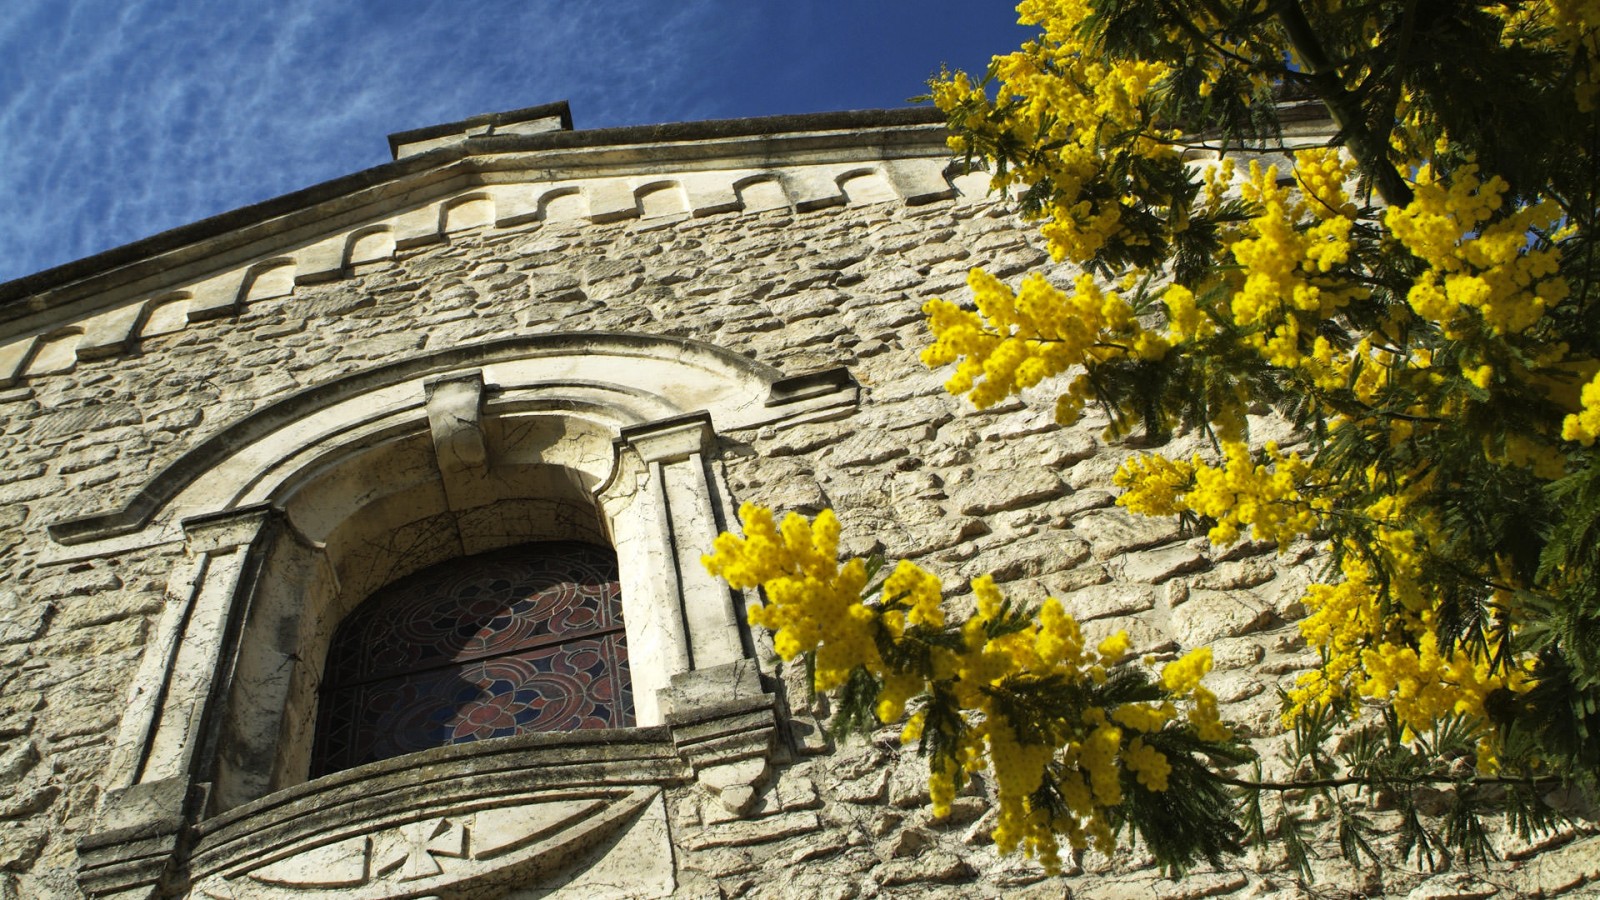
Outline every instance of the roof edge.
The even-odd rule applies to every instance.
[[[473,137],[459,143],[382,164],[180,226],[0,284],[0,310],[26,299],[159,254],[170,252],[224,232],[245,227],[398,178],[447,165],[472,156],[569,148],[589,148],[753,136],[928,125],[945,121],[942,113],[931,107],[908,107],[895,109],[830,112],[621,127],[579,131],[555,131],[530,135],[494,135]],[[567,115],[564,102],[529,108]],[[526,109],[497,115],[514,116],[526,114]],[[436,127],[448,129],[459,123]]]
[[[468,138],[467,145],[481,152],[492,153],[659,143],[878,127],[901,127],[945,123],[946,115],[930,106],[872,110],[858,110],[618,127],[577,131],[555,131],[530,135],[488,135]]]

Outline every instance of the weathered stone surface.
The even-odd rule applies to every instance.
[[[902,809],[919,808],[929,803],[928,772],[925,761],[912,755],[901,759],[900,763],[893,767],[889,781],[888,801],[894,806]]]
[[[1180,537],[1179,527],[1174,520],[1162,518],[1136,517],[1117,509],[1087,511],[1073,519],[1073,530],[1091,542],[1095,558],[1104,560],[1134,551],[1168,543]]]
[[[1266,649],[1258,640],[1251,638],[1224,638],[1212,643],[1214,669],[1221,671],[1249,667],[1258,663],[1265,657]]]
[[[1066,612],[1083,622],[1104,618],[1125,616],[1154,609],[1159,594],[1155,588],[1145,585],[1122,583],[1111,583],[1086,587],[1075,591],[1057,594]]]
[[[36,786],[0,800],[0,820],[15,820],[34,815],[48,809],[61,792],[61,787],[51,784]]]
[[[887,768],[882,768],[851,778],[847,778],[837,783],[834,794],[842,801],[863,804],[875,804],[883,802],[887,795],[890,773]]]
[[[122,586],[121,580],[114,572],[104,569],[91,569],[84,571],[71,571],[53,574],[35,582],[30,592],[36,599],[46,601],[89,596],[115,590]]]
[[[1205,568],[1209,563],[1206,553],[1198,548],[1188,544],[1129,553],[1119,558],[1116,562],[1122,576],[1130,580],[1152,584],[1160,584],[1178,575]]]
[[[1203,646],[1221,638],[1238,637],[1259,630],[1273,619],[1271,610],[1250,592],[1191,591],[1186,602],[1171,611],[1173,636],[1185,647]]]
[[[1127,633],[1131,652],[1139,654],[1153,653],[1176,649],[1178,645],[1167,631],[1145,618],[1135,617],[1113,617],[1083,623],[1081,630],[1087,645],[1093,647],[1119,631]]]
[[[1239,873],[1225,873],[1209,874],[1193,873],[1177,882],[1166,884],[1157,883],[1155,896],[1161,900],[1197,900],[1201,898],[1228,895],[1247,887],[1250,881],[1248,877]]]
[[[48,835],[42,826],[10,824],[6,827],[0,827],[0,870],[15,872],[23,872],[29,870],[38,858],[46,843]]]
[[[1429,878],[1406,894],[1406,900],[1483,900],[1501,893],[1501,888],[1472,873],[1446,873]]]
[[[1513,896],[1534,897],[1548,897],[1563,893],[1584,885],[1600,881],[1600,838],[1591,838],[1571,843],[1520,863],[1511,884]]]
[[[983,516],[1014,509],[1062,496],[1069,490],[1055,472],[1048,468],[1034,466],[1006,472],[981,473],[949,487],[952,505],[964,515]]]
[[[0,589],[0,646],[24,643],[34,640],[43,634],[55,612],[55,605],[45,602],[24,602],[16,592]]]
[[[32,432],[33,438],[47,443],[63,441],[76,436],[126,425],[136,425],[142,422],[143,418],[138,408],[131,403],[121,402],[111,402],[61,410],[42,419]]]
[[[914,859],[892,861],[880,867],[875,874],[879,883],[886,887],[924,883],[938,884],[958,882],[971,878],[975,873],[970,865],[950,851],[934,849]]]
[[[37,743],[31,740],[17,741],[0,753],[0,789],[13,785],[33,768],[40,759]]]
[[[805,835],[821,830],[823,824],[815,812],[798,812],[747,822],[735,822],[704,828],[699,834],[688,837],[685,844],[692,849],[699,850],[722,847],[740,847]]]
[[[992,542],[982,549],[969,568],[974,576],[986,572],[992,575],[997,582],[1005,583],[1024,578],[1036,578],[1071,569],[1086,560],[1091,552],[1087,542],[1069,532],[1046,531],[1012,541]]]
[[[1257,557],[1240,560],[1225,562],[1205,572],[1194,575],[1187,579],[1191,587],[1216,590],[1234,590],[1252,588],[1272,580],[1277,574],[1277,570],[1270,560]]]

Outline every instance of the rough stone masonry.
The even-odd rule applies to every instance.
[[[1139,848],[1080,856],[1060,878],[992,850],[984,782],[971,783],[944,820],[929,814],[923,761],[892,738],[835,740],[825,734],[828,706],[736,620],[747,597],[715,597],[688,566],[744,500],[802,512],[837,510],[849,552],[913,559],[956,584],[986,571],[1024,602],[1057,595],[1095,638],[1123,628],[1139,653],[1167,659],[1200,644],[1216,650],[1211,686],[1272,772],[1281,737],[1277,694],[1316,661],[1296,632],[1304,588],[1319,573],[1313,547],[1246,544],[1221,552],[1169,522],[1131,517],[1115,506],[1109,476],[1132,449],[1100,439],[1104,420],[1058,428],[1046,403],[972,410],[919,363],[925,300],[966,297],[965,273],[977,264],[1004,278],[1053,267],[1029,226],[948,161],[937,119],[922,111],[814,116],[583,132],[559,103],[395,136],[395,162],[0,287],[0,897],[656,897],[1522,897],[1590,894],[1600,876],[1600,841],[1581,823],[1529,842],[1497,834],[1499,861],[1483,869],[1347,868],[1329,842],[1308,888],[1271,853],[1168,881]],[[653,650],[635,659],[635,689],[649,685],[654,720],[618,733],[526,736],[444,748],[309,780],[302,759],[320,659],[307,659],[338,615],[404,568],[396,534],[420,543],[418,522],[448,522],[426,559],[540,536],[538,502],[589,510],[648,600],[624,598]],[[386,506],[363,496],[415,463],[417,487]],[[581,491],[546,496],[532,474],[560,468]],[[1256,419],[1253,437],[1293,441],[1280,422]],[[271,681],[257,650],[298,674]],[[319,510],[357,511],[318,532]],[[487,477],[503,494],[475,496]]]

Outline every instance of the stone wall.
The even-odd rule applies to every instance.
[[[77,898],[78,840],[91,832],[128,688],[165,604],[168,577],[184,550],[173,542],[77,559],[51,542],[46,526],[120,506],[188,448],[287,394],[423,351],[518,335],[595,331],[695,338],[796,375],[844,365],[862,389],[859,404],[797,421],[721,432],[718,453],[733,505],[746,500],[804,512],[837,509],[849,551],[915,559],[953,584],[987,571],[1020,600],[1059,596],[1094,636],[1126,628],[1137,651],[1163,659],[1204,643],[1216,649],[1212,690],[1267,760],[1280,748],[1277,692],[1316,660],[1297,635],[1301,593],[1316,571],[1312,548],[1247,544],[1222,552],[1162,521],[1133,519],[1115,507],[1108,476],[1130,449],[1103,443],[1094,417],[1069,430],[1052,424],[1049,403],[976,411],[948,395],[916,357],[928,340],[919,308],[930,297],[963,297],[970,266],[1009,276],[1050,265],[1035,236],[1002,206],[967,195],[909,207],[899,197],[862,192],[845,204],[804,211],[720,209],[608,221],[482,222],[323,279],[258,293],[237,314],[187,321],[181,329],[148,328],[114,355],[89,353],[37,361],[0,398],[0,775],[0,897]],[[986,839],[991,820],[981,781],[970,786],[945,821],[930,818],[922,762],[889,739],[834,742],[818,730],[828,711],[757,642],[761,664],[788,709],[777,771],[742,815],[687,778],[667,790],[662,808],[675,856],[674,897],[1103,897],[1304,896],[1279,859],[1250,857],[1177,883],[1164,880],[1137,847],[1109,860],[1089,853],[1055,879],[1021,858],[997,859]],[[1432,875],[1403,866],[1358,874],[1332,861],[1319,865],[1315,895],[1554,896],[1600,878],[1600,843],[1576,827],[1530,845],[1502,837],[1503,862],[1486,871]],[[627,878],[603,866],[570,895],[598,897]],[[1254,422],[1257,437],[1283,436],[1273,421]]]

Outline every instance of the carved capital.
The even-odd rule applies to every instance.
[[[709,413],[702,411],[623,428],[621,434],[621,439],[634,447],[645,461],[668,463],[686,459],[694,455],[706,453],[714,444],[715,437]]]

